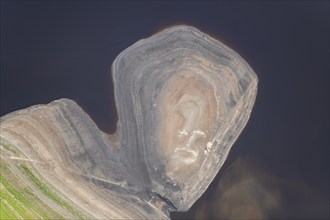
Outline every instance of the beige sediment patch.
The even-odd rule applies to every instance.
[[[161,141],[165,158],[167,162],[167,170],[170,177],[177,181],[183,181],[190,177],[193,173],[197,171],[206,158],[205,149],[210,150],[210,142],[212,127],[216,118],[217,108],[212,85],[200,75],[193,72],[185,71],[171,83],[163,103],[162,114],[161,135]]]

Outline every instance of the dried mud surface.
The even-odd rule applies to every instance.
[[[34,106],[6,115],[0,118],[1,156],[1,168],[6,170],[4,179],[8,178],[15,188],[30,187],[35,198],[29,197],[35,207],[45,204],[52,218],[57,218],[60,214],[64,218],[128,219],[168,219],[170,211],[187,211],[205,191],[223,164],[233,144],[248,121],[257,92],[257,77],[249,65],[236,53],[221,43],[192,27],[184,26],[176,26],[165,30],[147,39],[139,41],[118,55],[112,66],[112,76],[114,80],[116,104],[119,118],[116,134],[107,134],[101,131],[90,118],[74,101],[67,99],[60,99],[45,105]],[[40,216],[27,204],[27,212],[20,211],[13,215],[21,216],[31,212]],[[15,209],[15,203],[24,203],[14,196],[16,200],[7,205],[8,209]],[[22,191],[23,197],[28,195]]]

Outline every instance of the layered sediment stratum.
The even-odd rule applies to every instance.
[[[46,105],[33,106],[1,117],[1,162],[8,175],[25,181],[41,202],[48,204],[50,209],[66,218],[74,216],[81,218],[169,218],[169,211],[187,211],[207,188],[223,164],[232,146],[247,122],[255,100],[257,89],[257,77],[249,65],[236,53],[218,41],[192,27],[184,26],[176,26],[162,31],[147,39],[140,40],[120,54],[113,63],[112,71],[115,89],[115,97],[119,120],[117,132],[111,135],[101,132],[87,114],[73,100],[61,99]],[[26,172],[26,168],[41,181],[71,208],[66,207],[44,195],[43,191]],[[7,202],[8,209],[15,209]]]

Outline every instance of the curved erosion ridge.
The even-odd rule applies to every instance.
[[[248,64],[236,53],[218,41],[192,27],[186,26],[176,26],[164,30],[147,39],[140,40],[121,53],[113,63],[112,71],[115,88],[115,96],[119,119],[117,132],[111,135],[103,133],[83,110],[73,100],[61,99],[46,105],[39,105],[5,115],[1,119],[1,163],[13,172],[23,165],[27,166],[59,196],[81,214],[80,218],[169,218],[169,211],[187,211],[207,188],[223,164],[232,145],[246,124],[251,112],[257,92],[257,76]],[[64,213],[63,216],[69,218],[74,214],[56,203],[49,200],[35,189],[36,196],[56,212]],[[14,155],[8,151],[9,146],[21,156]],[[18,178],[28,179],[22,174],[16,174]]]

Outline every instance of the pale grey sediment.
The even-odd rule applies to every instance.
[[[147,39],[141,40],[122,52],[113,63],[112,72],[115,89],[115,97],[119,120],[116,134],[108,135],[99,130],[87,114],[73,101],[66,99],[55,101],[47,105],[35,106],[9,114],[1,118],[1,139],[8,141],[19,149],[30,159],[47,162],[56,172],[50,174],[48,165],[33,164],[40,174],[64,194],[69,195],[72,202],[95,217],[168,218],[170,211],[187,211],[207,188],[223,164],[232,146],[247,122],[255,100],[257,89],[257,76],[248,64],[236,53],[218,41],[192,27],[186,26],[176,26],[164,30]],[[62,175],[80,183],[80,194],[76,194],[69,184],[62,183],[57,177]],[[89,196],[99,200],[93,204],[84,205]]]
[[[236,53],[227,47],[194,28],[185,26],[177,26],[159,33],[146,40],[141,40],[121,53],[113,63],[113,76],[115,84],[115,94],[120,124],[122,129],[119,130],[121,137],[127,137],[122,149],[131,163],[125,163],[128,169],[133,173],[137,170],[149,170],[138,178],[134,178],[135,183],[142,191],[150,188],[155,192],[169,199],[177,210],[187,210],[205,190],[223,163],[231,146],[245,125],[250,114],[257,90],[257,77],[247,63]],[[177,140],[180,145],[186,146],[190,137],[198,146],[193,143],[187,148],[182,148],[182,153],[192,154],[191,161],[187,165],[183,160],[173,164],[170,158],[177,146],[167,146],[174,145]],[[179,110],[178,115],[190,121],[200,120],[201,124],[189,124],[186,131],[181,130],[184,126],[173,127],[164,137],[164,127],[177,123],[176,119],[171,121],[169,117],[174,117],[175,110]],[[164,112],[164,108],[179,103],[181,98],[182,103],[178,108]],[[176,168],[182,166],[182,172],[172,172],[168,165],[172,165]],[[173,93],[177,93],[170,104],[166,101]],[[170,153],[165,154],[166,148],[173,148]],[[165,140],[175,139],[166,145]],[[179,136],[181,131],[182,140],[174,136]],[[186,104],[188,109],[184,109]],[[194,169],[190,169],[194,165]]]

